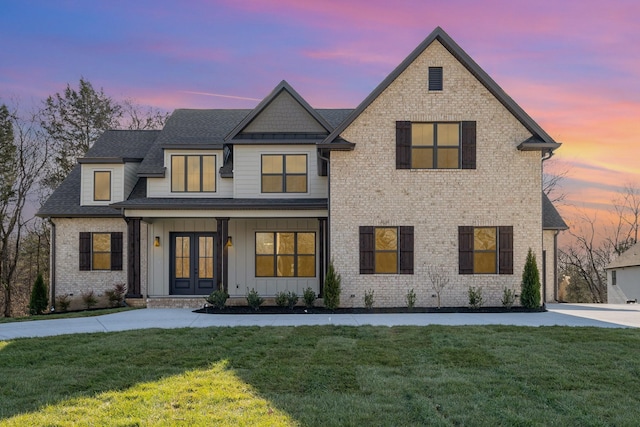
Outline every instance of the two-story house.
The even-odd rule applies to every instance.
[[[559,145],[537,124],[441,29],[437,28],[355,109],[314,109],[284,80],[253,110],[176,110],[161,131],[108,131],[98,140],[37,214],[52,219],[52,297],[94,289],[98,294],[118,283],[127,283],[129,299],[142,298],[151,306],[202,306],[200,297],[222,287],[240,300],[250,288],[267,297],[289,289],[300,295],[308,286],[321,296],[324,277],[330,259],[342,277],[342,306],[362,306],[364,292],[373,289],[377,306],[404,306],[406,293],[413,288],[420,306],[436,305],[429,279],[435,270],[450,282],[441,295],[445,306],[466,305],[469,286],[482,287],[487,304],[498,305],[504,288],[519,290],[521,274],[529,247],[537,256],[545,284],[546,299],[554,299],[556,234],[567,226],[541,192],[542,163]]]

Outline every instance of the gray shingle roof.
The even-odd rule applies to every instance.
[[[325,198],[315,199],[244,199],[222,198],[142,198],[130,199],[129,200],[111,205],[115,208],[140,209],[158,210],[169,209],[217,209],[224,210],[237,209],[250,210],[273,209],[293,210],[316,209],[327,209],[329,201]]]
[[[44,217],[120,217],[120,212],[108,206],[80,206],[81,166],[78,164],[52,194],[38,211],[37,216]],[[87,153],[85,158],[144,158],[147,152],[161,131],[132,131],[110,130],[104,133]]]
[[[636,243],[631,247],[615,259],[608,265],[604,268],[607,269],[620,268],[625,267],[640,266],[640,243]]]
[[[550,230],[565,230],[569,228],[566,224],[553,204],[544,192],[542,195],[543,227],[543,229]]]

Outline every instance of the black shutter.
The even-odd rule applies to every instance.
[[[502,226],[498,227],[499,241],[499,274],[513,274],[513,226]]]
[[[459,226],[459,274],[473,274],[473,240],[474,236],[473,227],[469,226]]]
[[[400,226],[400,274],[414,274],[414,226]]]
[[[111,270],[123,270],[123,232],[112,232],[111,235]]]
[[[87,232],[79,232],[79,271],[87,271],[91,270],[91,233]]]
[[[359,237],[360,245],[360,274],[374,274],[375,270],[375,246],[374,227],[370,226],[360,226],[359,229],[360,239]]]
[[[462,136],[461,140],[462,158],[462,169],[476,169],[476,121],[465,121],[461,123],[461,132]]]
[[[443,91],[443,67],[428,67],[428,91]]]
[[[407,121],[396,121],[396,169],[410,169],[411,165],[411,122]]]

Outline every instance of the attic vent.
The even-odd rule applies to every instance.
[[[429,83],[428,84],[428,91],[443,91],[443,67],[429,67],[428,72]]]

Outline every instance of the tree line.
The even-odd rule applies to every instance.
[[[77,160],[84,155],[104,131],[111,129],[127,129],[131,130],[160,129],[169,117],[169,113],[152,107],[145,107],[130,99],[118,101],[106,94],[102,88],[96,90],[88,79],[80,78],[77,89],[68,84],[63,92],[49,96],[31,111],[24,111],[18,100],[0,100],[0,316],[17,316],[27,314],[31,288],[39,273],[48,279],[49,263],[49,223],[33,216],[36,210],[66,177],[75,165]]]

